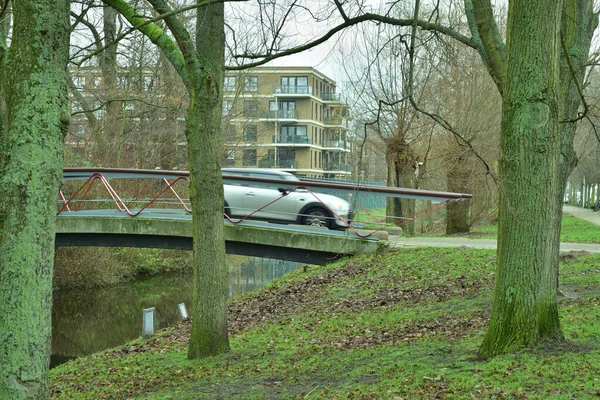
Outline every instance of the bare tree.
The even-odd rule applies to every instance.
[[[417,153],[415,143],[421,140],[427,141],[425,137],[431,130],[419,118],[411,102],[409,90],[407,34],[396,27],[382,26],[363,26],[359,39],[360,45],[354,46],[351,54],[342,54],[340,58],[349,79],[352,92],[354,113],[359,116],[356,121],[360,126],[364,126],[363,139],[372,145],[380,148],[385,157],[387,172],[387,186],[399,187],[418,188],[427,158],[427,150],[422,154]],[[405,233],[411,237],[414,233],[415,200],[391,198],[387,200],[386,214],[390,222],[403,226]],[[417,102],[421,101],[433,67],[431,60],[423,56],[415,67],[413,77],[418,77],[413,84],[413,91],[419,93],[412,98]],[[359,164],[359,171],[364,168]],[[369,135],[375,136],[369,140]]]
[[[334,2],[317,15],[311,10],[305,13],[321,25],[292,48],[281,49],[277,40],[266,41],[260,51],[240,54],[238,59],[251,61],[248,65],[258,65],[283,56],[303,51],[326,41],[348,28],[367,21],[411,28],[410,55],[414,55],[417,30],[424,30],[445,35],[477,51],[502,97],[502,128],[500,138],[499,180],[500,184],[499,232],[496,287],[489,329],[479,353],[485,357],[532,345],[544,338],[562,338],[556,300],[560,224],[565,183],[577,161],[573,146],[573,139],[578,121],[585,117],[588,110],[581,88],[593,34],[598,24],[598,15],[593,10],[593,0],[568,0],[557,2],[550,0],[510,0],[505,43],[498,27],[490,0],[464,0],[463,11],[468,23],[468,32],[447,23],[437,7],[421,11],[421,0],[415,0],[411,14],[396,14],[396,1],[380,12],[374,12],[362,2]],[[423,113],[461,137],[440,114],[421,109]],[[294,3],[296,13],[303,5]],[[486,164],[487,173],[493,174],[492,168]],[[549,206],[546,210],[539,206],[541,202]]]

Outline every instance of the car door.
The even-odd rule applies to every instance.
[[[284,194],[275,185],[271,187],[247,187],[244,197],[244,208],[254,211],[263,208],[262,210],[256,212],[252,217],[274,221],[293,222],[297,219],[297,215],[299,211],[305,203],[306,193],[300,193],[296,191]],[[249,176],[271,179],[281,179],[278,176],[255,174]]]
[[[226,213],[231,217],[240,218],[248,214],[244,208],[243,202],[245,194],[246,188],[242,186],[238,185],[224,184],[224,192],[226,208]]]

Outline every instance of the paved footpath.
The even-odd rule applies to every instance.
[[[407,237],[389,236],[390,247],[398,248],[407,247],[405,248],[418,247],[461,247],[472,248],[495,249],[497,245],[496,239],[479,239],[467,237],[425,237],[427,236],[409,238]],[[600,226],[600,213],[587,209],[565,205],[563,208],[563,213],[568,214]],[[586,251],[592,253],[600,253],[600,244],[566,243],[561,243],[560,248],[561,252],[579,251]]]

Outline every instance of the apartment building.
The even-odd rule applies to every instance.
[[[349,109],[341,94],[336,92],[336,83],[312,67],[260,67],[239,73],[227,73],[224,82],[223,113],[223,166],[277,168],[305,177],[349,178],[352,171],[349,165],[351,146],[347,136]]]

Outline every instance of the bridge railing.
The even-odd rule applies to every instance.
[[[63,188],[59,193],[57,215],[88,210],[115,210],[133,217],[146,212],[154,212],[158,209],[164,212],[191,212],[189,197],[189,173],[185,171],[170,171],[150,170],[71,168],[64,170],[65,181]],[[299,186],[297,181],[291,181],[243,176],[223,176],[224,183],[258,187],[281,188],[291,192],[302,190],[320,202],[332,216],[328,217],[340,221],[350,230],[360,236],[368,236],[387,227],[389,218],[374,215],[370,209],[360,204],[361,195],[417,199],[435,201],[434,208],[441,208],[451,202],[472,198],[470,194],[429,191],[414,189],[369,186],[351,183],[327,182],[304,179]],[[347,199],[351,203],[355,213],[360,212],[363,216],[360,222],[350,223],[319,199],[319,192],[325,192]],[[224,217],[232,223],[240,223],[248,219],[252,219],[257,213],[285,197],[284,195],[254,210],[246,210],[248,214],[240,218],[232,218],[225,213]],[[404,217],[404,220],[413,220],[418,216]],[[369,228],[367,232],[358,230],[358,228]]]

